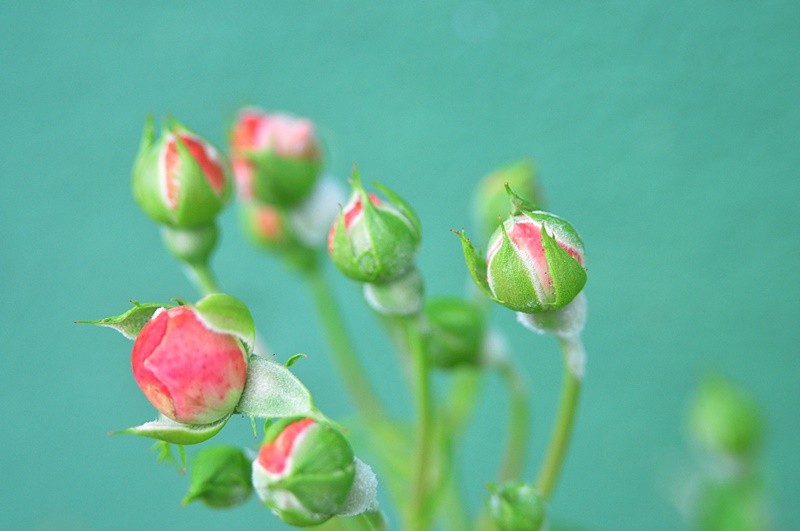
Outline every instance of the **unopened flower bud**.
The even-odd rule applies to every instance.
[[[230,181],[226,174],[227,163],[221,153],[207,141],[173,120],[162,132],[158,140],[154,140],[152,120],[146,124],[141,148],[133,170],[133,190],[134,198],[147,215],[159,223],[175,228],[186,229],[208,225],[213,222],[226,203],[230,195]]]
[[[538,531],[544,528],[546,521],[546,511],[544,502],[541,496],[532,486],[519,482],[509,482],[498,485],[489,485],[490,494],[489,503],[490,516],[500,531]]]
[[[474,214],[477,225],[486,238],[494,232],[500,224],[509,214],[509,206],[508,195],[505,189],[506,184],[521,196],[538,208],[544,208],[544,198],[539,184],[538,171],[532,160],[525,159],[496,170],[484,178],[478,185],[474,200]]]
[[[706,449],[732,458],[749,458],[760,448],[763,432],[762,418],[754,401],[722,376],[716,376],[703,381],[691,406],[690,419],[690,427],[696,440]]]
[[[265,439],[253,464],[252,483],[258,495],[265,505],[285,522],[294,526],[309,526],[319,524],[338,514],[344,509],[354,482],[355,472],[354,456],[351,447],[342,434],[332,427],[308,418],[289,418],[280,420],[267,429]]]
[[[527,313],[546,312],[564,308],[580,293],[586,282],[583,244],[575,229],[562,218],[543,211],[530,211],[526,202],[509,190],[515,212],[501,224],[489,240],[486,261],[482,260],[464,234],[460,233],[463,248],[469,271],[476,284],[493,300],[515,311]]]
[[[189,491],[182,501],[184,506],[198,499],[209,507],[218,508],[230,508],[241,504],[252,494],[251,474],[251,462],[240,448],[226,445],[215,445],[203,449],[192,459],[190,473],[190,484]]]
[[[382,199],[376,195],[367,193],[361,184],[358,172],[354,170],[353,181],[354,191],[348,203],[331,227],[328,237],[328,250],[335,265],[346,276],[354,280],[376,284],[381,284],[401,276],[412,268],[421,237],[419,220],[408,205],[398,196],[384,187],[376,185],[386,198]]]
[[[466,365],[480,365],[485,332],[485,324],[484,313],[475,305],[465,300],[451,297],[436,297],[428,300],[425,304],[424,312],[428,326],[428,352],[432,365],[441,368],[449,368]]]
[[[238,402],[246,382],[248,357],[254,340],[254,326],[249,311],[240,301],[224,294],[214,294],[206,297],[193,306],[181,306],[157,310],[136,337],[132,352],[132,368],[135,379],[145,395],[157,410],[170,419],[183,424],[210,424],[230,415]]]
[[[289,216],[282,210],[271,205],[254,200],[246,203],[241,210],[243,223],[245,230],[252,242],[268,250],[279,253],[294,265],[303,269],[316,263],[317,253],[310,247],[303,243],[294,229]]]
[[[247,108],[241,112],[233,129],[231,144],[233,164],[240,196],[245,199],[253,197],[261,201],[284,207],[296,205],[308,196],[319,176],[322,166],[322,157],[312,122],[307,119],[279,113],[269,114],[257,108]]]

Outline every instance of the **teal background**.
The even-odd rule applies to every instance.
[[[538,161],[552,209],[573,222],[586,242],[589,271],[588,374],[573,444],[551,510],[561,519],[595,529],[684,529],[673,492],[693,463],[684,425],[686,403],[700,376],[719,369],[747,391],[763,406],[769,432],[763,462],[777,529],[800,529],[800,455],[798,448],[800,301],[798,216],[800,151],[800,11],[796,2],[675,1],[671,2],[135,2],[95,2],[4,2],[0,8],[0,140],[3,174],[0,184],[0,296],[2,443],[0,454],[0,529],[281,529],[278,521],[254,502],[230,513],[179,505],[187,479],[156,463],[147,439],[107,436],[106,432],[150,420],[154,414],[130,375],[128,341],[112,331],[76,325],[72,322],[120,313],[133,298],[145,301],[198,297],[130,197],[129,176],[145,114],[170,114],[221,145],[238,106],[251,103],[313,117],[326,144],[329,172],[343,180],[356,160],[366,178],[383,181],[413,204],[425,225],[419,262],[431,294],[463,294],[467,280],[457,240],[448,229],[469,227],[472,186],[490,169],[530,154]],[[307,290],[283,264],[250,248],[239,231],[234,207],[222,215],[223,240],[213,264],[224,287],[249,303],[260,328],[281,359],[303,350],[311,355],[295,367],[325,412],[346,422],[351,410],[332,371]],[[525,332],[499,307],[492,320],[508,337],[534,394],[534,442],[525,475],[533,476],[552,420],[560,384],[560,361],[554,341]],[[499,380],[489,375],[463,453],[461,478],[473,509],[497,466],[506,402]],[[355,286],[329,271],[366,364],[397,415],[410,413],[393,354]],[[247,420],[233,419],[221,439],[251,445]]]

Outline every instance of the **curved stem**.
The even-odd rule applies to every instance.
[[[561,397],[555,425],[548,448],[537,479],[537,484],[542,495],[546,500],[552,496],[567,449],[577,409],[583,373],[583,348],[579,339],[559,339],[564,357],[565,371]]]
[[[418,315],[414,315],[403,318],[404,330],[413,365],[413,376],[416,412],[417,417],[415,461],[414,465],[409,520],[409,529],[416,531],[424,530],[429,528],[427,509],[429,479],[433,446],[433,405],[431,389],[429,364],[423,336],[420,330]]]
[[[356,409],[368,423],[375,425],[384,423],[386,418],[377,395],[371,386],[366,373],[358,359],[342,318],[342,314],[339,308],[322,271],[321,267],[317,266],[306,271],[306,275],[315,303],[332,351],[334,361],[339,370]]]
[[[190,278],[205,296],[212,293],[217,293],[221,291],[207,262],[200,264],[186,264],[190,273]]]
[[[529,431],[529,410],[524,382],[519,373],[509,361],[504,359],[498,362],[496,366],[500,375],[504,380],[509,393],[509,417],[508,430],[505,454],[498,477],[499,482],[519,478],[521,470],[524,464]]]

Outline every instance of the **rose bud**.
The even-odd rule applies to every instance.
[[[349,201],[331,227],[328,237],[328,251],[338,269],[346,276],[354,280],[376,284],[385,283],[401,276],[412,268],[421,237],[421,228],[418,219],[409,206],[398,196],[386,188],[375,184],[386,198],[382,200],[374,194],[368,194],[361,184],[358,171],[354,169],[353,178],[354,190]]]
[[[529,204],[512,193],[514,213],[501,224],[489,240],[486,261],[482,260],[464,234],[460,233],[463,248],[469,271],[476,284],[493,300],[515,311],[527,313],[547,312],[563,308],[571,302],[585,286],[587,276],[584,266],[584,253],[582,241],[572,226],[564,220],[548,212],[528,210]]]
[[[545,204],[538,177],[538,171],[532,160],[525,159],[501,168],[493,172],[481,180],[477,188],[474,200],[474,217],[477,225],[483,234],[483,238],[488,238],[509,214],[509,206],[508,195],[505,189],[506,184],[538,208],[543,208]]]
[[[147,215],[159,223],[178,229],[191,229],[211,224],[228,201],[230,194],[230,180],[226,175],[227,162],[220,152],[208,142],[175,121],[171,121],[162,131],[160,138],[155,142],[151,118],[146,125],[141,148],[133,170],[133,190],[134,198]]]
[[[227,417],[234,411],[245,385],[249,352],[252,348],[254,332],[252,317],[246,307],[239,300],[224,294],[212,294],[202,299],[194,306],[187,305],[157,310],[136,337],[132,352],[132,367],[135,380],[154,407],[166,417],[183,424],[209,424]]]
[[[351,447],[343,435],[329,425],[321,424],[311,418],[295,418],[280,419],[266,430],[265,439],[253,464],[252,482],[257,494],[267,507],[288,524],[295,526],[309,526],[319,524],[338,514],[344,509],[354,482],[355,472],[354,456]]]
[[[711,452],[737,459],[748,459],[756,454],[761,445],[763,432],[762,418],[758,408],[752,399],[726,379],[720,376],[716,376],[707,379],[701,383],[698,392],[691,405],[690,426],[693,436],[702,447]]]
[[[269,114],[257,108],[247,108],[240,113],[231,135],[231,149],[235,175],[240,196],[245,199],[253,197],[265,202],[283,207],[296,205],[308,196],[317,180],[322,169],[322,157],[312,122],[307,119],[279,113]]]
[[[236,447],[225,445],[214,445],[204,449],[195,455],[191,462],[189,491],[182,501],[183,506],[200,499],[208,507],[219,508],[228,508],[243,504],[252,493],[251,474],[251,463],[242,450]]]
[[[444,369],[467,365],[472,366],[480,364],[485,332],[484,312],[474,304],[462,299],[450,297],[437,297],[429,299],[425,304],[424,311],[428,328],[428,354],[433,365]]]
[[[490,494],[489,503],[489,512],[492,519],[500,531],[537,531],[545,528],[545,520],[546,514],[544,501],[535,489],[529,485],[519,482],[508,482],[500,485],[489,485]]]
[[[290,217],[279,208],[254,200],[246,203],[241,210],[244,228],[253,243],[267,250],[279,253],[293,265],[301,269],[313,266],[317,259],[317,253],[310,247],[302,242],[294,228]]]

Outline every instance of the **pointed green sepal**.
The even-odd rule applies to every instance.
[[[495,300],[490,288],[486,276],[487,266],[485,260],[482,258],[466,235],[464,230],[458,231],[451,231],[460,237],[463,252],[466,264],[471,277],[475,283],[488,298]]]
[[[407,202],[394,192],[382,184],[373,181],[373,185],[394,204],[392,205],[397,208],[409,221],[421,239],[422,230],[420,221],[416,214]]]
[[[215,445],[203,449],[193,457],[190,475],[190,484],[188,492],[180,504],[185,506],[197,499],[212,508],[230,508],[244,503],[252,493],[251,475],[252,471],[251,462],[242,450],[236,447],[227,445]]]
[[[214,293],[204,297],[194,305],[195,312],[209,329],[216,332],[235,336],[245,344],[249,354],[253,350],[255,342],[255,325],[252,317],[246,305],[235,297],[222,293]]]
[[[516,215],[526,211],[528,212],[537,210],[537,206],[533,203],[515,193],[511,188],[507,182],[504,186],[512,207],[511,215]]]
[[[546,231],[544,222],[541,228],[542,244],[548,266],[548,270],[554,290],[553,299],[547,302],[547,310],[556,310],[564,307],[572,301],[585,286],[587,279],[587,273],[583,266],[571,255]]]
[[[235,412],[255,417],[272,418],[299,416],[320,416],[314,408],[310,392],[287,367],[263,357],[252,355],[248,364],[248,370],[247,381],[240,400],[236,407]]]
[[[136,301],[131,301],[134,305],[134,307],[120,315],[92,321],[88,320],[75,321],[79,324],[88,324],[113,328],[129,339],[134,340],[140,331],[151,318],[154,313],[160,308],[167,308],[171,306],[160,303],[139,303]]]
[[[306,354],[302,353],[298,353],[288,358],[284,365],[285,365],[286,368],[289,368],[302,358],[306,358],[307,356]]]
[[[173,444],[186,445],[198,444],[209,439],[218,433],[224,426],[230,417],[229,415],[211,424],[197,425],[179,423],[162,415],[157,420],[144,423],[142,425],[110,433],[113,435],[128,434],[151,438]]]

